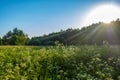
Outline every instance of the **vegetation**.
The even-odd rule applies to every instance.
[[[28,36],[24,34],[25,33],[21,30],[19,30],[16,28],[12,30],[14,31],[12,32],[13,31],[9,31],[6,35],[3,36],[2,40],[0,39],[1,44],[6,45],[22,45],[26,44],[28,40]],[[2,42],[1,43],[1,41],[2,41]]]
[[[96,44],[98,45],[102,45],[103,41],[105,41],[112,45],[119,45],[120,43],[120,30],[119,32],[120,28],[120,20],[118,19],[115,21],[110,22],[112,23],[106,24],[102,22],[98,22],[100,23],[93,24],[87,27],[83,27],[82,29],[68,29],[64,31],[63,30],[59,32],[49,34],[45,36],[37,37],[33,37],[28,43],[28,45],[54,45],[55,41],[59,41],[59,42],[64,44],[67,45],[83,45],[87,44],[88,45],[92,45]]]
[[[32,37],[30,40],[28,37],[22,30],[16,29],[18,28],[13,29],[13,32],[9,31],[7,34],[2,37],[2,40],[0,37],[0,44],[5,45],[37,45],[35,46],[42,45],[55,45],[55,42],[58,41],[61,43],[63,43],[65,45],[86,45],[84,44],[90,45],[94,45],[94,44],[98,45],[102,45],[103,43],[103,41],[105,41],[112,45],[119,45],[120,43],[120,30],[119,32],[120,28],[120,20],[118,19],[115,21],[110,22],[112,23],[106,24],[102,22],[98,22],[100,23],[93,24],[87,27],[83,27],[82,29],[72,29],[62,30],[59,32],[54,32],[47,35],[45,35],[38,37]]]
[[[14,46],[15,47],[8,46],[4,46],[0,47],[0,79],[3,80],[120,80],[120,56],[119,51],[120,53],[120,47],[118,46],[111,46],[107,45],[99,46],[69,46],[69,47],[58,44],[57,46],[35,47]]]
[[[120,46],[116,46],[120,44],[120,21],[119,19],[115,21],[113,21],[109,24],[102,23],[102,22],[90,25],[90,26],[82,28],[81,30],[77,29],[72,29],[62,30],[59,32],[54,32],[47,35],[42,36],[38,37],[32,37],[30,40],[28,37],[23,31],[16,28],[9,32],[1,38],[0,39],[0,45],[4,46],[0,46],[0,80],[120,80]],[[50,46],[6,46],[3,45],[48,45]],[[60,42],[61,44],[57,43]]]

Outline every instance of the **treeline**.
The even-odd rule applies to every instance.
[[[101,45],[105,42],[108,42],[109,44],[116,45],[120,44],[120,20],[118,19],[115,21],[110,22],[112,23],[106,24],[102,22],[100,22],[95,24],[89,25],[91,26],[84,27],[81,29],[73,29],[71,28],[66,30],[62,30],[58,32],[54,32],[47,35],[45,35],[37,37],[32,37],[31,39],[29,38],[28,37],[22,30],[16,29],[18,28],[13,29],[13,31],[10,31],[5,35],[1,38],[0,39],[0,44],[5,45],[55,45],[55,42],[58,41],[61,43],[63,43],[65,45],[91,45],[95,44],[97,45]]]
[[[16,28],[14,28],[13,31],[9,31],[5,34],[7,35],[5,35],[1,38],[0,39],[0,44],[3,45],[25,45],[29,42],[29,38],[28,37],[23,31]]]

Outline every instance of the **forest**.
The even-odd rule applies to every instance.
[[[120,20],[118,19],[115,21],[113,21],[107,24],[102,22],[97,23],[84,27],[80,29],[78,28],[76,29],[70,28],[66,30],[61,30],[58,32],[53,32],[46,35],[29,38],[27,34],[23,32],[25,31],[21,30],[17,29],[19,28],[14,28],[13,31],[7,31],[9,32],[4,35],[4,36],[0,38],[0,45],[33,45],[37,46],[44,45],[55,45],[55,42],[58,41],[63,44],[66,45],[96,45],[94,44],[98,45],[102,45],[105,41],[106,42],[112,45],[116,45],[120,44],[120,30],[119,32],[120,28]]]

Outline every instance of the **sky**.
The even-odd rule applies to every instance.
[[[45,34],[48,34],[52,32],[56,32],[62,30],[60,29],[65,30],[69,28],[79,28],[83,27],[82,24],[82,22],[85,16],[91,8],[99,4],[107,3],[108,4],[115,3],[120,4],[120,0],[0,0],[0,37],[1,37],[6,34],[6,33],[14,28],[22,29],[29,37],[37,36],[41,36]]]

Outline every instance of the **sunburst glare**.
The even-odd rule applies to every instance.
[[[108,23],[112,21],[113,20],[117,20],[115,19],[120,18],[120,7],[118,5],[114,4],[101,4],[103,5],[99,5],[90,10],[86,16],[83,21],[83,26],[87,26],[93,23],[101,22]]]

